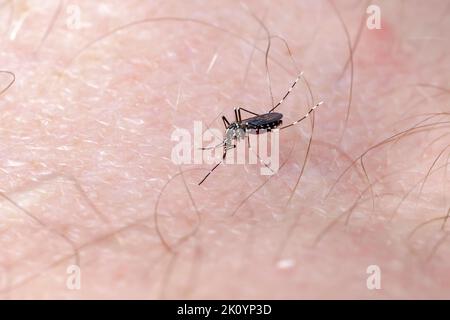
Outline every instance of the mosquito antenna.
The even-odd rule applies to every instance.
[[[299,80],[302,76],[303,74],[303,70],[298,76],[294,82],[283,97],[273,108],[268,111],[268,113],[270,113],[272,112],[284,102],[284,101],[293,89]]]
[[[290,127],[302,121],[308,117],[317,107],[323,104],[323,100],[312,107],[303,117],[296,121],[288,125],[281,127],[280,130]]]
[[[209,150],[216,149],[225,145],[225,141],[222,141],[222,142],[215,146],[209,147],[204,147],[198,149],[200,150]]]

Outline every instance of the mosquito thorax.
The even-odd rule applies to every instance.
[[[226,136],[226,140],[231,142],[233,140],[239,140],[244,138],[245,136],[245,132],[243,128],[237,123],[232,123],[226,130],[225,134]]]

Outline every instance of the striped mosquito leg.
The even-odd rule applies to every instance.
[[[223,155],[222,156],[222,160],[215,165],[205,176],[198,184],[199,185],[201,185],[209,176],[220,164],[224,163],[226,157],[227,151],[231,149],[236,148],[236,145],[233,145],[229,147],[224,147]]]
[[[302,71],[291,86],[281,100],[271,109],[267,112],[269,113],[273,112],[276,108],[280,106],[284,101],[293,89],[299,80],[302,76],[303,75],[303,71]]]
[[[303,117],[296,121],[288,125],[281,127],[280,130],[290,127],[299,123],[305,119],[319,106],[323,104],[323,100],[312,107]]]
[[[208,177],[222,162],[222,161],[218,163],[207,173],[207,175],[197,184],[200,185],[208,178]]]

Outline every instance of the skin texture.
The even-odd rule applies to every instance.
[[[381,1],[381,30],[369,30],[366,26],[368,2],[358,1],[135,1],[71,1],[10,1],[0,3],[1,69],[15,74],[15,83],[0,95],[0,192],[0,293],[2,298],[366,298],[450,298],[448,228],[445,217],[449,209],[449,80],[448,1]],[[241,106],[263,114],[281,98],[300,70],[304,70],[315,101],[326,102],[307,121],[280,132],[280,171],[274,176],[260,176],[258,165],[221,165],[201,186],[196,185],[212,166],[207,164],[176,165],[171,161],[172,134],[177,127],[192,131],[195,119],[222,131],[221,114],[233,119],[233,107]],[[304,82],[296,88],[280,108],[286,124],[301,117],[312,103]],[[377,265],[381,271],[381,290],[367,289],[368,266]],[[81,289],[69,290],[67,268],[73,265],[81,267]],[[12,74],[1,72],[0,91],[12,82]]]

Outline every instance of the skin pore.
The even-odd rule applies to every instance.
[[[0,67],[0,192],[0,292],[2,299],[15,298],[446,298],[450,297],[448,217],[450,205],[449,61],[447,37],[449,4],[445,1],[232,1],[39,1],[7,0],[0,3],[1,62]],[[194,121],[222,130],[221,114],[233,119],[233,107],[239,106],[264,114],[283,96],[298,74],[302,69],[310,87],[301,82],[278,110],[287,124],[300,118],[314,102],[325,101],[309,120],[280,132],[280,171],[273,176],[261,176],[256,165],[222,165],[200,186],[196,185],[212,166],[208,164],[175,165],[171,159],[173,131],[181,127],[193,133]],[[381,8],[381,29],[368,29],[366,8],[373,3]],[[374,265],[381,271],[381,290],[367,289],[368,267]],[[74,265],[81,269],[81,289],[73,290],[66,284]]]

